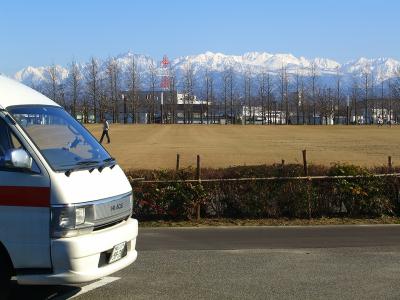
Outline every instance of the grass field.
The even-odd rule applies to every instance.
[[[181,154],[181,167],[196,166],[196,155],[201,154],[203,167],[221,167],[239,165],[267,164],[278,163],[283,159],[288,163],[302,162],[301,150],[307,149],[309,163],[329,165],[335,162],[343,162],[366,166],[375,166],[387,164],[387,157],[391,154],[395,166],[400,159],[400,127],[354,126],[262,126],[196,125],[122,125],[112,124],[110,130],[111,144],[103,144],[118,161],[123,168],[144,169],[175,168],[176,154]],[[101,125],[88,125],[88,129],[99,139],[101,133]]]

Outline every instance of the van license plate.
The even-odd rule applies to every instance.
[[[123,256],[126,249],[126,242],[124,242],[119,244],[114,247],[111,255],[109,261],[109,263],[112,263],[121,259]]]

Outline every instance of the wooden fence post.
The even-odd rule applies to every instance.
[[[389,173],[392,173],[392,169],[393,171],[392,166],[392,157],[390,156],[388,156],[388,169]]]
[[[200,155],[197,155],[197,162],[196,175],[196,179],[198,180],[199,186],[201,183],[201,162]],[[200,220],[201,218],[201,205],[200,200],[197,204],[196,209],[196,216],[197,220]]]
[[[310,182],[307,182],[307,193],[308,211],[308,218],[311,219],[312,217],[312,212],[311,199],[310,192],[312,185],[311,179]],[[304,176],[308,176],[308,169],[307,158],[307,154],[306,150],[303,150],[302,152],[303,160]]]
[[[176,171],[178,171],[180,167],[180,154],[177,154],[176,159]]]
[[[302,151],[303,159],[304,175],[307,176],[308,176],[308,171],[307,158],[307,154],[306,150],[304,150]]]

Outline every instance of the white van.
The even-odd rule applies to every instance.
[[[14,275],[19,284],[28,285],[57,284],[72,284],[90,281],[106,276],[130,265],[138,257],[135,249],[138,230],[138,222],[132,218],[132,189],[123,171],[109,154],[83,126],[57,104],[41,94],[15,81],[0,75],[0,291],[4,291],[9,285],[10,279]]]

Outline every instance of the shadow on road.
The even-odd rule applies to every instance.
[[[60,300],[67,299],[80,292],[82,288],[74,286],[26,286],[18,285],[16,281],[13,281],[12,284],[10,296],[10,300],[18,300],[22,299],[41,300],[45,299]]]

